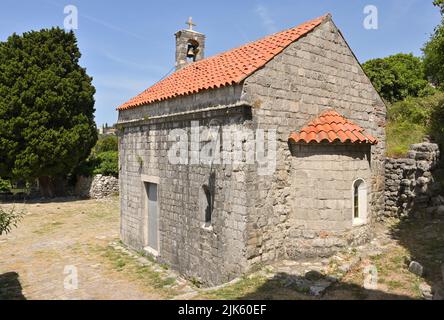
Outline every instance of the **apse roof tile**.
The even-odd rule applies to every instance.
[[[362,143],[377,144],[377,139],[366,133],[363,129],[335,111],[330,109],[321,113],[317,118],[313,120],[305,127],[298,132],[292,132],[288,140],[298,143],[302,142],[305,143],[316,143],[325,142],[329,143],[336,142],[347,143],[345,142],[358,143]]]

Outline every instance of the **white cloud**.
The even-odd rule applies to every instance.
[[[268,33],[273,33],[277,32],[277,27],[275,22],[271,16],[269,12],[268,8],[261,4],[260,4],[255,8],[255,13],[259,16],[262,21],[262,23],[266,29]]]

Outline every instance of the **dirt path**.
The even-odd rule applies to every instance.
[[[119,217],[117,199],[102,201],[64,201],[49,203],[18,205],[17,208],[24,208],[27,213],[21,224],[8,235],[0,237],[0,299],[163,299],[165,295],[162,290],[156,290],[146,284],[131,278],[128,274],[120,272],[106,256],[108,244],[118,239]],[[77,290],[74,276],[77,271]]]
[[[316,262],[302,262],[282,261],[236,280],[219,288],[205,289],[196,287],[190,282],[183,279],[166,267],[127,249],[118,241],[119,227],[119,207],[117,198],[104,201],[86,200],[28,204],[16,207],[25,209],[27,214],[19,226],[8,235],[0,237],[0,299],[199,299],[418,299],[431,298],[434,292],[440,292],[444,286],[444,218],[410,219],[394,222],[390,225],[380,225],[375,229],[376,237],[368,244]],[[419,277],[408,271],[408,263],[411,259],[420,262],[425,268],[425,276]],[[369,269],[377,272],[375,287],[365,288],[365,282]],[[76,272],[78,283],[73,280]]]

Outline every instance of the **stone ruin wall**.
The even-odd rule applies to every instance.
[[[387,158],[385,165],[385,174],[386,178],[385,191],[385,206],[384,215],[380,217],[381,220],[388,217],[403,217],[412,214],[418,215],[425,212],[430,213],[438,211],[444,212],[444,198],[438,194],[443,191],[440,182],[436,180],[434,173],[439,163],[440,155],[440,151],[437,144],[428,142],[413,144],[410,148],[407,158]]]
[[[99,174],[89,177],[79,176],[76,184],[74,194],[81,197],[96,199],[100,199],[119,194],[119,179],[113,176],[106,176]]]

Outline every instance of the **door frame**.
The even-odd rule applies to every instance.
[[[156,257],[160,255],[159,250],[160,252],[160,224],[159,226],[160,220],[160,209],[159,194],[160,178],[156,176],[141,175],[142,188],[143,200],[142,213],[143,229],[143,242],[144,250],[148,253]],[[148,243],[149,217],[149,206],[148,191],[147,184],[151,184],[157,184],[157,244],[158,246],[157,250],[150,247]]]

